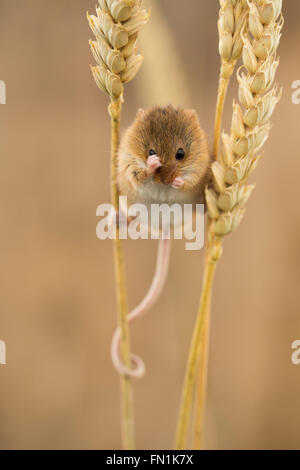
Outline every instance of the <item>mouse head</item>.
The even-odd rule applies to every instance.
[[[130,133],[131,136],[128,142],[130,153],[141,158],[146,162],[149,156],[155,154],[160,158],[162,165],[157,171],[154,178],[156,182],[163,184],[171,184],[174,179],[179,176],[196,183],[205,176],[210,158],[206,136],[200,125],[196,112],[193,110],[176,109],[170,105],[166,107],[156,107],[147,111],[139,110]]]

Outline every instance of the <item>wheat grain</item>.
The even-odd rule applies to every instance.
[[[247,0],[220,0],[220,8],[218,24],[219,38],[219,51],[221,58],[221,66],[216,111],[213,154],[216,160],[218,159],[223,110],[227,92],[231,77],[233,73],[237,62],[241,56],[243,47],[243,42],[241,36],[241,31],[246,28],[247,24],[248,7]]]
[[[149,13],[143,9],[141,0],[99,0],[99,6],[96,10],[96,15],[87,15],[90,26],[96,38],[96,41],[89,41],[97,66],[91,67],[96,83],[101,90],[107,92],[112,99],[120,98],[123,94],[124,89],[123,84],[132,80],[138,72],[141,66],[143,59],[142,55],[137,53],[136,43],[139,30],[148,21]]]
[[[239,86],[239,98],[240,104],[234,103],[231,130],[230,134],[222,133],[222,153],[220,161],[214,162],[212,166],[214,189],[207,189],[206,194],[209,215],[213,222],[211,226],[211,234],[213,238],[220,238],[233,231],[238,227],[243,217],[245,206],[255,186],[247,184],[248,178],[258,164],[260,157],[258,153],[268,138],[270,130],[270,119],[281,95],[274,84],[275,75],[279,62],[277,53],[283,22],[281,12],[282,0],[253,0],[248,2],[249,11],[248,24],[248,30],[241,30],[241,39],[243,43],[243,66],[238,70],[237,75]]]
[[[240,34],[246,23],[247,9],[247,0],[237,1],[239,0],[220,0],[220,12],[218,24],[219,36],[219,52],[223,62],[224,62],[229,69],[231,64],[236,62],[241,56],[243,48],[243,42]]]

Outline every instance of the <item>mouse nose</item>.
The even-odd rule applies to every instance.
[[[176,176],[176,172],[177,168],[176,164],[164,164],[157,172],[157,180],[161,183],[167,185],[171,184],[175,178]]]

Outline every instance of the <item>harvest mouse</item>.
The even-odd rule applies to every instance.
[[[118,163],[118,182],[120,194],[127,196],[129,204],[140,203],[146,204],[156,203],[160,204],[165,203],[200,203],[204,201],[204,190],[210,174],[210,154],[206,135],[200,125],[196,112],[192,110],[175,109],[172,105],[167,107],[156,107],[147,111],[139,110],[134,122],[127,130],[121,142]]]
[[[120,195],[127,196],[128,205],[139,203],[149,207],[153,204],[200,204],[205,202],[204,192],[210,178],[211,157],[207,137],[200,124],[197,114],[194,110],[177,109],[170,105],[166,107],[155,107],[147,111],[139,110],[133,123],[126,131],[121,142],[118,158],[118,183]],[[167,276],[170,250],[170,241],[162,237],[159,242],[159,247],[156,266],[156,272],[150,289],[141,304],[128,315],[128,321],[132,321],[150,308],[160,295]],[[120,330],[116,330],[112,344],[112,360],[119,373],[139,378],[144,372],[144,362],[133,354],[131,358],[134,368],[130,369],[123,365],[119,353]]]

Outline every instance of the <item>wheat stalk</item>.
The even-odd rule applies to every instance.
[[[222,158],[212,164],[213,180],[213,188],[206,189],[206,199],[210,221],[208,237],[208,254],[205,266],[205,271],[203,287],[198,314],[188,361],[176,441],[176,449],[182,449],[186,446],[187,433],[197,366],[201,350],[206,339],[206,335],[212,285],[217,262],[222,254],[222,243],[224,236],[236,230],[244,216],[245,206],[254,188],[253,184],[248,186],[248,178],[256,167],[260,158],[258,154],[268,137],[270,129],[270,119],[280,96],[274,83],[275,75],[279,62],[277,54],[283,23],[281,12],[282,8],[282,0],[248,0],[247,4],[248,10],[247,28],[243,28],[240,33],[243,44],[242,56],[244,65],[238,70],[237,75],[239,86],[239,104],[234,103],[231,130],[230,134],[222,134]],[[197,416],[201,416],[201,420],[196,427],[196,434],[201,437],[203,428],[203,410],[195,412]],[[203,408],[204,402],[200,395],[199,406]]]
[[[142,0],[99,0],[99,6],[96,10],[96,16],[87,14],[90,26],[97,40],[89,42],[97,65],[91,68],[97,86],[110,96],[109,113],[111,117],[111,185],[112,201],[116,212],[119,212],[119,193],[117,183],[117,161],[119,145],[120,122],[124,88],[124,84],[132,80],[138,72],[143,60],[142,56],[138,54],[136,45],[139,29],[148,21],[149,13],[142,8]],[[119,238],[119,227],[117,227],[114,245],[114,253],[118,307],[118,324],[121,334],[120,348],[123,362],[130,369],[130,342],[128,322],[127,317],[128,311],[125,272],[122,244]],[[131,381],[127,375],[120,376],[121,384],[121,416],[123,449],[133,450],[135,446],[133,398]]]

